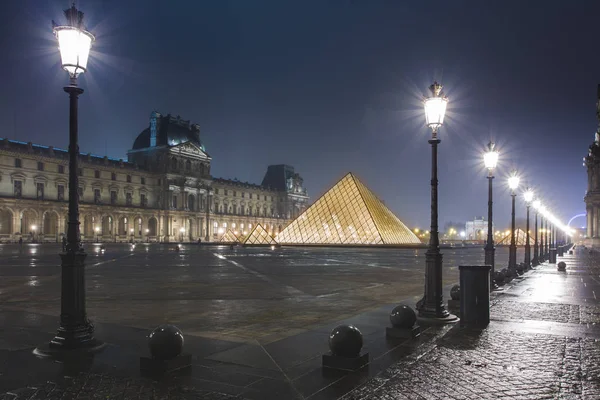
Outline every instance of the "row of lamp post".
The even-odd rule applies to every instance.
[[[431,222],[429,243],[426,255],[425,283],[424,294],[417,304],[417,308],[420,318],[434,320],[438,322],[457,322],[457,317],[449,313],[443,304],[442,267],[443,260],[439,245],[438,218],[438,187],[437,164],[437,151],[440,140],[438,136],[439,129],[443,124],[448,99],[442,92],[442,85],[435,82],[430,86],[431,96],[424,99],[424,104],[426,124],[432,131],[430,142],[432,151],[431,194]],[[549,247],[548,243],[552,243],[552,229],[548,227],[548,220],[552,221],[554,228],[560,227],[566,234],[570,234],[569,228],[563,225],[544,208],[539,200],[534,200],[534,192],[528,188],[524,193],[524,199],[526,203],[527,218],[524,269],[528,269],[532,266],[529,221],[530,206],[533,204],[535,211],[535,231],[533,265],[536,265],[549,254]],[[495,252],[493,234],[493,187],[494,171],[498,163],[499,155],[495,148],[495,143],[489,142],[488,150],[484,155],[484,163],[488,171],[488,228],[487,241],[485,247],[485,264],[491,266],[490,281],[490,289],[495,287],[494,280]],[[515,275],[521,272],[516,259],[515,222],[515,208],[516,194],[521,180],[514,170],[508,180],[512,201],[511,224],[511,240],[509,250],[509,272]],[[541,236],[546,238],[545,247],[538,244],[538,231],[537,222],[538,212],[542,217],[542,227],[540,231]],[[546,229],[543,224],[546,219]]]

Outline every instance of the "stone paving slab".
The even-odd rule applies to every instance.
[[[556,265],[546,264],[527,274],[524,279],[513,283],[504,291],[493,295],[490,326],[483,330],[464,329],[457,325],[427,350],[405,358],[343,397],[344,400],[372,399],[566,399],[600,399],[600,330],[597,326],[600,304],[596,301],[582,306],[580,301],[568,302],[578,295],[585,296],[600,291],[600,255],[579,249],[576,255],[558,259],[567,263],[568,271],[558,274],[560,281],[556,280]],[[550,296],[562,297],[563,304],[545,301]]]

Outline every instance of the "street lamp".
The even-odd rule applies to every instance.
[[[37,227],[36,225],[32,225],[31,227],[32,237],[32,242],[36,243],[36,233]]]
[[[511,191],[512,202],[511,225],[511,241],[509,249],[509,262],[508,269],[512,276],[517,276],[516,267],[516,254],[515,231],[515,207],[516,189],[518,188],[520,179],[515,171],[513,170],[510,177],[508,179],[508,184]]]
[[[539,200],[535,200],[534,199],[533,204],[535,211],[535,215],[534,238],[534,253],[532,263],[533,266],[538,266],[539,264],[539,254],[538,231],[538,216],[539,208],[541,207],[541,203]]]
[[[147,228],[145,229],[146,239],[147,243],[149,243],[149,238],[148,233],[149,235],[149,229]]]
[[[544,229],[545,223],[544,225],[545,219],[545,206],[542,205],[540,208],[540,215],[541,213],[540,220],[540,249],[539,262],[541,262],[545,261],[545,227]],[[547,241],[547,237],[546,235],[546,239]]]
[[[96,242],[99,242],[99,233],[100,229],[99,227],[95,227],[96,238]]]
[[[59,356],[76,351],[93,352],[99,350],[105,345],[93,337],[94,328],[87,317],[85,301],[85,276],[84,263],[86,256],[80,242],[78,184],[78,96],[84,92],[77,85],[77,76],[86,71],[87,62],[94,37],[83,25],[83,13],[73,6],[64,12],[68,24],[59,26],[53,22],[53,31],[58,41],[62,68],[69,73],[70,81],[68,86],[64,87],[64,91],[69,94],[70,101],[69,112],[69,195],[67,239],[66,250],[61,255],[61,304],[60,325],[56,335],[48,345],[35,350],[36,355]]]
[[[183,242],[183,237],[185,232],[185,228],[183,227],[181,227],[180,230],[180,242]]]
[[[525,266],[525,269],[528,270],[531,268],[531,257],[530,238],[529,227],[530,205],[533,200],[534,194],[531,188],[528,188],[524,194],[524,199],[526,203],[526,233],[525,256],[524,262]]]
[[[426,263],[424,297],[417,303],[417,309],[421,318],[434,319],[440,322],[457,322],[457,317],[449,313],[446,309],[443,302],[442,285],[442,255],[439,248],[438,215],[438,190],[437,167],[437,147],[440,142],[437,136],[438,130],[442,125],[448,100],[442,93],[442,86],[435,81],[429,88],[432,93],[432,97],[426,98],[424,104],[426,123],[432,130],[432,136],[429,141],[432,149],[431,203],[431,222],[429,246],[426,255]]]
[[[484,162],[485,166],[488,170],[488,225],[487,242],[484,248],[485,254],[485,264],[491,266],[490,275],[490,289],[492,289],[496,286],[494,280],[495,256],[495,252],[493,234],[493,187],[492,182],[494,178],[494,169],[496,168],[499,157],[499,153],[495,149],[495,142],[489,142],[488,149],[484,154]]]

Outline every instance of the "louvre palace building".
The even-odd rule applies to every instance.
[[[301,177],[288,165],[269,165],[260,185],[228,179],[214,178],[211,174],[211,158],[200,139],[200,127],[180,118],[152,112],[148,127],[139,134],[128,153],[127,161],[80,153],[79,166],[80,229],[82,241],[128,242],[178,242],[217,241],[228,229],[243,237],[260,223],[273,237],[306,209],[309,200]],[[16,241],[57,242],[65,235],[68,206],[68,152],[64,149],[0,138],[0,241]]]

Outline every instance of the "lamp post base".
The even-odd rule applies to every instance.
[[[440,317],[430,316],[419,314],[417,320],[420,324],[425,325],[438,325],[451,324],[459,322],[460,320],[456,315],[448,313],[447,317]]]
[[[100,352],[106,347],[106,343],[103,342],[96,339],[93,339],[85,344],[85,346],[79,347],[57,346],[54,343],[56,338],[50,342],[34,349],[33,354],[42,358],[50,358],[59,360],[85,357]]]

